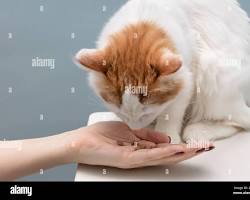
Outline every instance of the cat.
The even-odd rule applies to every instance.
[[[174,143],[197,141],[211,141],[228,137],[240,132],[250,130],[250,62],[248,57],[250,53],[250,29],[248,16],[236,0],[130,0],[113,16],[105,26],[98,40],[96,49],[82,49],[76,54],[75,59],[83,68],[88,70],[90,84],[98,96],[103,99],[108,108],[112,111],[132,128],[137,129],[146,127],[155,122],[155,129],[169,135]]]

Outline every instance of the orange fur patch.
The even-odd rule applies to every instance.
[[[107,70],[105,74],[106,78],[98,85],[102,88],[107,88],[102,90],[101,95],[106,101],[120,105],[122,100],[122,94],[124,93],[125,87],[130,85],[135,86],[143,86],[148,88],[148,96],[138,95],[141,102],[146,104],[155,103],[159,104],[167,101],[176,96],[181,88],[181,82],[173,81],[169,79],[164,81],[161,75],[161,65],[162,53],[167,47],[171,52],[176,53],[175,46],[164,30],[152,23],[146,22],[142,22],[137,24],[132,24],[126,27],[121,31],[111,36],[108,45],[104,51]]]

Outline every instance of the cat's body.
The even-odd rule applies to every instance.
[[[141,128],[147,126],[156,119],[156,129],[170,135],[176,143],[180,142],[180,135],[183,130],[183,139],[187,141],[192,139],[199,140],[212,140],[230,136],[242,130],[250,130],[250,61],[248,57],[250,53],[250,28],[248,16],[239,6],[236,0],[130,0],[112,18],[105,27],[97,43],[97,50],[82,50],[76,56],[80,63],[92,69],[90,79],[91,84],[99,96],[101,96],[112,110],[133,128]],[[148,97],[144,98],[141,94],[132,94],[125,91],[130,85],[139,87],[144,86],[148,87]],[[184,118],[189,119],[183,128]]]

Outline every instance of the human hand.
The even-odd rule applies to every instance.
[[[103,122],[75,130],[41,138],[28,139],[12,141],[0,141],[0,180],[10,180],[36,172],[41,169],[46,169],[63,164],[72,163],[80,163],[92,165],[103,165],[126,169],[160,165],[168,165],[177,163],[197,155],[204,151],[202,148],[190,148],[184,144],[174,145],[170,143],[170,138],[164,134],[159,133],[152,130],[145,129],[137,130],[131,130],[126,124],[119,122]]]
[[[129,168],[136,168],[148,166],[165,165],[171,165],[193,157],[201,153],[203,149],[201,148],[188,148],[188,146],[184,144],[175,145],[170,143],[170,138],[164,134],[147,129],[132,130],[125,124],[121,122],[101,122],[93,125],[75,130],[70,133],[70,145],[73,151],[71,151],[70,162],[75,162],[92,165],[102,165],[128,169]]]

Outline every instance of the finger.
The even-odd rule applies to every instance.
[[[119,144],[123,142],[132,143],[140,140],[133,132],[129,127],[129,126],[122,122],[114,121],[111,121],[107,122],[99,122],[91,126],[95,126],[95,129],[98,129],[99,133],[99,135],[103,135],[104,136],[112,141],[112,143],[117,141]]]
[[[182,152],[185,153],[192,152],[196,152],[196,151],[204,149],[205,148],[199,147],[194,147],[190,146],[187,144],[181,143],[183,144],[170,144],[173,146],[182,146],[184,151]],[[157,144],[157,147],[162,147],[169,146],[169,144]]]
[[[131,165],[133,167],[141,167],[157,165],[163,164],[162,163],[164,159],[164,163],[172,156],[183,155],[181,154],[188,155],[192,155],[196,153],[196,152],[200,150],[199,148],[188,148],[186,144],[161,144],[161,147],[158,147],[154,149],[148,150],[139,150],[133,153],[128,161]]]
[[[181,152],[171,156],[167,156],[166,158],[162,158],[157,160],[153,160],[146,163],[141,163],[137,165],[133,166],[136,168],[141,167],[158,166],[169,165],[173,165],[183,161],[191,158],[199,154],[191,153],[185,153]]]
[[[215,147],[213,146],[207,149],[205,148],[198,149],[200,148],[198,148],[189,149],[185,152],[181,152],[176,154],[169,157],[168,157],[161,159],[153,161],[148,163],[147,166],[151,166],[168,165],[173,165],[178,163],[192,158],[206,152],[213,150]]]
[[[188,142],[187,145],[189,148],[203,148],[208,149],[214,146],[212,142],[204,141],[198,141],[192,140]]]
[[[158,147],[154,149],[150,150],[143,150],[137,151],[136,150],[137,154],[133,154],[128,160],[127,158],[127,168],[136,168],[149,166],[168,165],[172,165],[183,161],[191,158],[207,151],[203,148],[188,148],[187,145],[183,144],[176,145],[168,144],[164,144],[164,146],[160,148]],[[160,150],[161,148],[162,152],[155,152],[159,150]],[[142,155],[146,152],[149,153],[146,155]],[[212,147],[208,150],[210,150],[214,149],[214,147]],[[144,159],[140,161],[137,160],[140,159]],[[130,147],[131,149],[132,151],[132,147]]]
[[[170,144],[167,146],[159,148],[147,149],[143,149],[131,152],[130,152],[122,159],[125,160],[126,160],[127,164],[132,166],[137,165],[145,165],[145,167],[147,163],[154,160],[159,160],[159,159],[174,155],[176,153],[185,151],[185,148],[181,145],[170,145]]]
[[[195,152],[197,151],[190,151],[192,152],[188,152],[174,155],[165,159],[160,160],[157,162],[155,163],[158,165],[171,165],[176,164],[183,161],[190,159],[193,157],[198,156],[196,155],[201,155]]]
[[[122,146],[132,146],[134,144],[132,142],[128,143],[130,142],[117,141],[117,145]]]
[[[116,141],[117,144],[121,146],[125,146],[130,144],[131,145],[135,143],[136,142],[140,141],[141,139],[134,134],[130,131],[124,131],[123,134],[119,134],[115,135],[112,136],[112,140]]]
[[[141,138],[141,139],[153,142],[157,144],[164,143],[171,143],[171,138],[165,134],[149,129],[139,129],[137,130],[133,130],[133,131],[137,137]]]
[[[135,150],[144,149],[151,149],[156,147],[156,144],[145,140],[141,140],[139,141],[131,142],[131,143],[119,141],[117,141],[117,144],[120,146],[134,146],[135,148]]]

